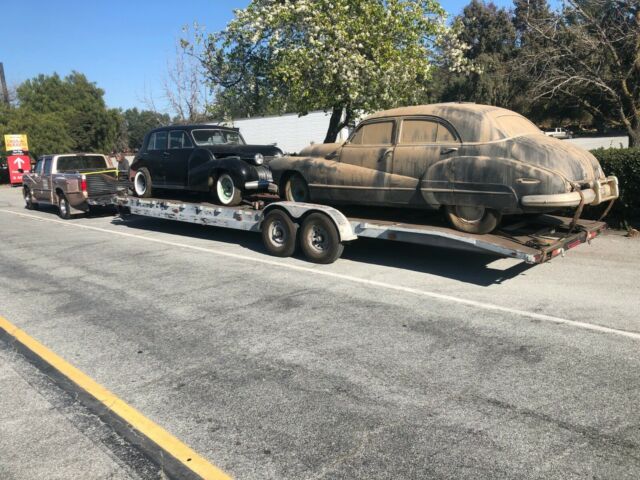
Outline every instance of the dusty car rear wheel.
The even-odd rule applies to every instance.
[[[64,194],[60,193],[58,196],[58,215],[63,219],[67,219],[71,218],[71,211],[69,203]]]
[[[309,189],[307,182],[300,174],[294,173],[285,181],[284,190],[284,199],[288,201],[297,202],[308,202],[310,198]]]
[[[304,220],[300,234],[300,246],[307,259],[315,263],[324,264],[329,264],[334,262],[342,255],[345,246],[341,243],[338,231],[334,223],[325,214],[317,213],[312,213]]]
[[[445,206],[445,213],[449,221],[455,229],[468,233],[481,234],[489,233],[497,228],[501,220],[501,214],[494,210],[475,206]]]
[[[297,244],[297,237],[298,225],[292,221],[290,217],[284,212],[280,210],[273,210],[266,215],[262,225],[262,236],[263,242],[268,252],[272,255],[280,257],[288,257],[294,254]]]
[[[242,200],[242,192],[235,184],[233,178],[227,173],[222,173],[216,179],[214,187],[214,192],[217,203],[226,206],[235,206],[240,204]]]
[[[147,168],[140,168],[135,175],[133,184],[134,190],[135,195],[142,198],[147,198],[151,196],[152,192],[152,181],[151,176]]]
[[[23,192],[23,194],[25,202],[25,208],[29,210],[33,210],[37,208],[38,204],[33,201],[32,193],[28,187],[24,187]]]

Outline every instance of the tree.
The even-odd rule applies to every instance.
[[[358,112],[369,112],[394,106],[415,103],[429,86],[433,43],[444,30],[443,11],[435,0],[253,0],[246,9],[235,11],[235,17],[224,31],[199,38],[204,46],[201,59],[211,83],[221,89],[223,98],[239,100],[231,104],[246,105],[246,111],[258,114],[268,108],[280,111],[296,112],[302,115],[314,110],[332,111],[325,142],[334,142],[340,130],[354,121]]]
[[[74,72],[63,79],[56,74],[50,76],[40,75],[21,84],[16,90],[18,107],[10,110],[8,114],[9,123],[25,123],[21,130],[33,138],[45,133],[44,129],[52,127],[52,131],[45,134],[47,141],[40,145],[32,139],[30,143],[33,149],[41,153],[59,151],[75,151],[98,152],[110,151],[115,145],[118,133],[119,117],[117,111],[107,109],[103,98],[104,92],[82,74]],[[59,142],[52,141],[57,134],[60,138]]]
[[[537,98],[553,98],[560,95],[570,98],[598,119],[618,124],[627,130],[631,147],[640,145],[640,3],[636,0],[566,0],[566,5],[560,13],[546,18],[528,21],[528,27],[543,47],[528,53],[523,59],[532,78]]]
[[[122,114],[126,128],[128,144],[128,148],[135,151],[141,148],[144,137],[147,132],[158,127],[171,124],[171,120],[168,114],[162,114],[149,110],[139,110],[135,108],[125,110]]]

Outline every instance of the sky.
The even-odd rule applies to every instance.
[[[109,107],[128,108],[132,107],[145,108],[145,98],[154,97],[161,104],[163,80],[166,76],[168,64],[175,55],[176,44],[183,34],[182,28],[197,22],[211,32],[223,29],[233,15],[233,10],[247,6],[250,0],[92,0],[0,0],[4,27],[0,31],[0,59],[3,63],[8,84],[14,86],[41,73],[66,75],[74,70],[83,73],[105,91],[105,100]],[[458,14],[470,0],[441,0],[441,5],[452,14]],[[493,0],[497,6],[512,6],[511,0]]]

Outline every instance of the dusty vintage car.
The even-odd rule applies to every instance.
[[[421,208],[428,209],[443,208],[454,228],[471,233],[488,233],[497,227],[503,215],[523,213],[539,213],[588,204],[592,206],[618,197],[617,177],[606,177],[595,157],[590,153],[563,141],[548,137],[526,118],[512,111],[492,106],[463,103],[444,103],[395,109],[376,113],[363,120],[344,144],[321,144],[308,146],[297,156],[287,156],[272,160],[269,165],[283,197],[291,201]]]
[[[214,201],[223,205],[236,205],[241,202],[243,194],[250,192],[277,192],[277,187],[273,184],[270,170],[263,163],[265,159],[282,155],[282,151],[273,145],[247,145],[238,130],[215,125],[206,124],[202,125],[184,125],[164,127],[153,130],[146,135],[142,148],[135,157],[131,165],[130,176],[135,194],[140,197],[150,197],[154,188],[161,189],[211,192]]]

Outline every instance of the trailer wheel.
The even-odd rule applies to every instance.
[[[133,185],[134,192],[138,197],[145,198],[149,198],[152,193],[152,181],[150,173],[147,168],[142,168],[137,171],[134,178]]]
[[[25,208],[29,210],[34,210],[38,208],[38,204],[33,201],[32,193],[28,187],[24,187],[23,192],[23,194],[25,202]]]
[[[273,210],[266,215],[262,225],[262,239],[266,249],[272,255],[280,257],[287,257],[292,256],[295,252],[297,244],[297,237],[298,225],[292,221],[290,217],[284,212],[280,210]]]
[[[318,213],[312,213],[303,221],[300,237],[300,242],[301,248],[308,260],[321,264],[329,264],[334,262],[342,255],[345,246],[341,243],[339,234],[334,222],[324,214]]]
[[[58,214],[61,218],[66,220],[71,218],[71,211],[70,206],[68,201],[63,193],[58,193]]]
[[[481,207],[459,206],[445,206],[445,212],[449,221],[455,229],[468,233],[479,234],[486,234],[491,232],[497,228],[501,220],[501,214],[494,210]]]

